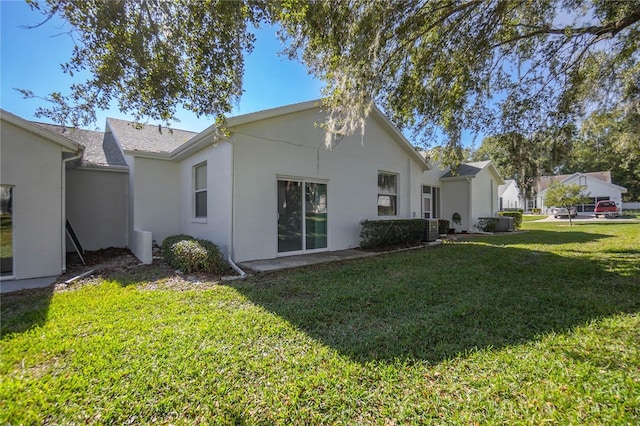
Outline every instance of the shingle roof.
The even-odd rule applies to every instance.
[[[485,161],[481,162],[462,163],[454,171],[450,170],[448,172],[441,176],[441,178],[459,177],[472,176],[476,175],[490,163],[490,161]]]
[[[152,125],[141,125],[138,127],[135,123],[123,120],[111,118],[107,118],[107,124],[125,151],[138,151],[154,153],[169,153],[198,134],[195,132],[187,131]]]
[[[553,181],[557,181],[561,182],[568,178],[575,175],[575,173],[571,173],[573,174],[569,174],[550,176],[544,176],[539,179],[538,184],[538,192],[540,192],[547,189]],[[597,179],[607,183],[612,184],[611,173],[610,171],[601,171],[599,172],[589,172],[579,173],[582,175]]]
[[[50,131],[60,135],[85,147],[82,162],[82,166],[127,166],[125,159],[115,140],[110,134],[106,134],[100,131],[94,131],[67,127],[58,125],[41,123],[33,123]]]

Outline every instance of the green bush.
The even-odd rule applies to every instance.
[[[207,240],[197,239],[188,235],[175,235],[166,238],[163,242],[162,247],[162,253],[167,263],[173,267],[180,269],[188,273],[197,272],[222,273],[226,270],[226,264],[217,246],[213,243]]]
[[[361,223],[361,248],[366,249],[375,249],[392,246],[403,245],[409,246],[419,244],[425,231],[426,222],[422,219],[406,219],[404,220],[378,220],[372,221],[366,220]]]
[[[444,219],[438,219],[438,230],[439,234],[443,235],[444,234],[448,234],[449,227],[450,223],[448,220]]]
[[[513,219],[513,226],[515,230],[520,229],[522,222],[522,220],[523,214],[521,210],[519,211],[507,211],[499,212],[500,217],[501,216],[508,217],[512,217]]]
[[[474,226],[479,230],[485,232],[496,232],[497,227],[499,219],[495,217],[484,217],[478,219],[478,223]]]

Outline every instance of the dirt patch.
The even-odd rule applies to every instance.
[[[134,285],[142,289],[150,290],[163,289],[185,290],[197,288],[201,289],[210,287],[218,284],[223,276],[234,275],[235,273],[230,267],[221,275],[202,273],[186,274],[171,267],[164,261],[159,250],[154,251],[152,264],[143,264],[127,249],[109,248],[85,253],[84,257],[86,265],[84,265],[77,254],[68,254],[67,261],[67,272],[59,277],[55,284],[55,289],[59,291],[72,290],[90,284],[97,284],[104,280],[113,281],[123,286]],[[81,278],[76,278],[84,273],[89,273]]]

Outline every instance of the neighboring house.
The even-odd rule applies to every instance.
[[[499,205],[500,211],[514,209],[524,209],[524,204],[522,199],[520,193],[519,189],[515,180],[511,179],[506,179],[503,184],[498,187]]]
[[[622,207],[622,194],[627,192],[626,188],[616,185],[612,183],[610,171],[602,171],[600,172],[577,173],[564,175],[548,176],[543,177],[538,181],[536,202],[541,211],[546,212],[550,206],[545,205],[544,200],[548,187],[555,181],[565,184],[578,184],[586,187],[585,193],[588,193],[588,202],[576,206],[578,212],[583,212],[588,213],[593,212],[597,201],[608,200],[613,200],[620,210]]]
[[[463,163],[455,171],[450,170],[440,177],[441,187],[442,218],[450,220],[450,226],[458,231],[474,231],[480,217],[495,217],[499,209],[498,186],[504,183],[499,173],[491,161]]]
[[[52,279],[65,270],[65,207],[66,163],[82,155],[82,146],[68,139],[4,111],[0,111],[0,183],[2,191],[1,244],[1,280],[17,280],[48,277]]]
[[[363,220],[425,218],[461,219],[451,225],[459,231],[472,231],[479,217],[494,216],[498,210],[498,186],[503,181],[490,162],[462,164],[455,172],[432,167],[376,107],[366,120],[366,134],[339,138],[331,149],[324,147],[325,132],[315,124],[327,119],[316,100],[228,118],[224,134],[216,125],[198,133],[107,118],[105,132],[73,130],[51,125],[37,125],[3,112],[2,141],[2,203],[3,219],[10,211],[15,258],[30,264],[40,263],[39,250],[56,260],[56,267],[34,271],[30,276],[56,275],[65,269],[64,252],[73,248],[65,242],[65,218],[71,223],[84,249],[93,250],[109,247],[128,247],[142,262],[151,262],[153,245],[160,245],[168,235],[184,233],[215,242],[227,259],[237,262],[356,247],[360,245],[360,224]],[[57,167],[50,170],[30,164],[43,156],[34,149],[49,150],[48,156],[57,158]],[[23,197],[28,195],[26,187],[34,190],[29,211],[38,227],[27,224]],[[42,227],[58,238],[44,243],[38,238]],[[16,259],[11,278],[26,278],[21,265]],[[46,193],[47,197],[34,195],[36,190]],[[28,142],[31,150],[19,149]],[[39,179],[26,179],[34,173]],[[29,245],[20,242],[28,236]],[[47,212],[54,205],[55,215]]]

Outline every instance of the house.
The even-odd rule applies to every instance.
[[[89,250],[111,247],[127,247],[143,262],[151,262],[153,249],[169,235],[188,234],[214,242],[229,261],[237,262],[357,247],[360,243],[360,224],[363,220],[425,218],[461,218],[454,226],[459,231],[472,231],[478,217],[494,216],[498,210],[498,186],[503,181],[490,162],[463,164],[456,171],[442,170],[427,163],[423,157],[376,107],[366,119],[366,134],[339,138],[329,150],[325,145],[325,132],[315,124],[327,118],[316,100],[228,118],[224,133],[216,125],[198,133],[107,118],[104,132],[68,129],[60,126],[30,123],[4,112],[2,116],[19,123],[23,133],[33,135],[31,144],[57,148],[60,156],[56,179],[45,177],[41,169],[39,179],[57,185],[57,212],[52,223],[42,221],[41,225],[58,236],[57,249],[50,243],[35,242],[59,262],[45,274],[56,275],[65,269],[64,253],[73,247],[64,238],[66,219],[70,223],[83,247]],[[3,121],[2,166],[2,212],[22,200],[24,178],[5,173],[5,163],[22,164],[32,160],[16,147],[26,136],[6,135]],[[14,208],[14,241],[29,233],[29,228],[22,228],[24,221]],[[14,252],[36,264],[32,248],[16,244]],[[34,216],[43,210],[33,206]],[[20,167],[27,176],[28,167]],[[43,276],[44,270],[32,276]]]
[[[498,187],[504,183],[499,173],[491,161],[462,163],[454,170],[448,170],[440,177],[441,189],[442,218],[449,220],[451,226],[458,232],[469,232],[474,231],[480,217],[496,217],[499,208]]]
[[[44,281],[49,283],[65,269],[66,240],[65,235],[66,203],[66,164],[82,156],[83,147],[77,143],[7,112],[1,110],[0,115],[0,183],[2,202],[1,231],[1,280],[20,280],[44,277]]]
[[[598,172],[576,173],[571,174],[551,176],[544,176],[538,180],[536,202],[544,213],[550,206],[545,205],[544,200],[546,191],[552,182],[556,181],[566,185],[569,184],[578,184],[586,187],[585,193],[588,193],[588,202],[576,206],[578,212],[586,213],[590,213],[594,211],[595,205],[598,201],[607,200],[615,201],[620,211],[622,207],[622,194],[627,192],[626,188],[613,184],[610,171],[602,171]]]
[[[229,118],[226,128],[229,135],[222,135],[216,125],[196,135],[174,133],[175,145],[160,146],[159,142],[142,145],[145,132],[159,132],[148,127],[137,133],[124,123],[107,120],[108,128],[122,148],[129,167],[130,187],[130,247],[139,258],[149,260],[151,239],[159,244],[167,235],[185,233],[213,241],[229,259],[237,262],[318,251],[346,249],[359,246],[360,221],[367,219],[420,217],[420,173],[429,168],[423,158],[379,110],[374,109],[367,121],[364,142],[357,136],[345,137],[328,150],[324,144],[325,132],[315,124],[324,120],[325,115],[314,101]]]
[[[500,211],[507,210],[520,209],[524,209],[524,203],[520,194],[519,189],[515,180],[511,179],[505,179],[503,184],[498,187],[499,205]]]

